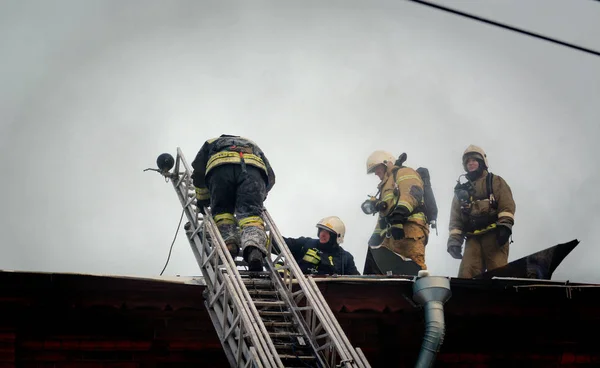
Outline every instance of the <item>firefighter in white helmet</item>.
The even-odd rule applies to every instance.
[[[367,158],[367,174],[375,174],[381,181],[378,186],[378,194],[365,202],[362,207],[363,211],[368,214],[379,214],[376,227],[368,242],[368,246],[375,247],[381,245],[405,258],[409,258],[419,265],[423,270],[427,269],[425,261],[425,247],[428,241],[429,227],[423,210],[424,206],[424,184],[419,174],[413,169],[403,165],[406,155],[401,155],[397,160],[391,153],[384,151],[375,151]]]
[[[338,216],[331,216],[321,219],[316,225],[318,239],[308,237],[292,238],[283,237],[286,243],[304,274],[331,275],[358,275],[360,274],[355,265],[353,256],[340,245],[344,240],[346,230],[343,222]]]
[[[484,272],[507,265],[509,250],[509,239],[511,235],[516,207],[510,187],[503,178],[488,171],[488,161],[486,153],[479,147],[471,145],[463,152],[462,163],[466,174],[461,175],[455,188],[455,195],[452,202],[449,225],[449,236],[447,244],[447,250],[454,259],[462,259],[457,277],[466,278],[472,278]],[[466,237],[464,255],[461,248]],[[461,183],[461,176],[466,178],[465,182]]]

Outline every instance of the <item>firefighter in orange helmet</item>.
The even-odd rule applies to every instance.
[[[420,266],[423,270],[427,269],[425,261],[425,247],[427,243],[429,234],[429,228],[424,212],[424,184],[419,174],[413,169],[403,165],[403,160],[396,161],[393,155],[385,151],[375,151],[367,158],[367,174],[375,174],[381,181],[378,186],[379,195],[364,203],[362,207],[365,213],[378,213],[378,219],[376,227],[368,243],[372,247],[381,245],[405,258],[409,258]]]
[[[455,194],[452,202],[449,225],[449,236],[447,244],[447,250],[454,259],[462,259],[457,277],[466,278],[472,278],[484,272],[506,265],[509,253],[509,239],[511,235],[516,207],[510,187],[502,177],[489,172],[488,160],[485,152],[479,147],[471,145],[463,152],[462,162],[466,179],[465,183],[458,182],[455,188]],[[461,248],[466,237],[464,255]]]

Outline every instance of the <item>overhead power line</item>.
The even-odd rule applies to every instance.
[[[540,39],[573,49],[591,54],[596,56],[600,56],[600,52],[580,46],[532,32],[505,24],[487,19],[460,11],[436,4],[421,0],[408,0],[416,3],[434,8],[468,18],[516,32]]]

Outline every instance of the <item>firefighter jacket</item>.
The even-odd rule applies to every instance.
[[[516,206],[509,186],[502,177],[490,173],[484,169],[481,176],[474,181],[462,184],[462,188],[466,188],[468,195],[461,201],[456,191],[460,185],[455,188],[455,195],[452,202],[449,224],[450,237],[453,237],[462,243],[465,236],[470,237],[484,234],[494,229],[499,225],[503,225],[511,229],[514,223],[514,217]],[[491,180],[491,186],[487,183]]]
[[[244,169],[246,164],[259,168],[264,174],[267,193],[269,192],[275,183],[275,175],[266,157],[257,144],[250,140],[239,136],[227,135],[221,135],[220,137],[208,140],[203,145],[192,163],[194,171],[192,175],[193,183],[196,188],[196,197],[200,200],[204,201],[209,199],[210,195],[206,183],[206,176],[216,167],[225,164],[232,164],[241,165]]]
[[[429,231],[428,230],[427,220],[423,211],[424,197],[424,184],[420,176],[413,168],[393,166],[387,169],[383,179],[378,186],[380,194],[378,199],[386,204],[379,210],[379,216],[374,233],[380,236],[390,236],[389,231],[392,228],[404,229],[404,224],[409,223],[415,224],[425,232]]]
[[[333,275],[333,274],[344,275],[358,275],[360,274],[356,267],[352,254],[345,250],[334,241],[324,244],[320,243],[319,239],[315,239],[306,237],[294,238],[288,238],[284,237],[285,242],[292,253],[296,261],[304,274]]]

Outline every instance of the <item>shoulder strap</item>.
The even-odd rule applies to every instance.
[[[397,172],[398,172],[400,168],[398,167],[392,169],[393,175],[393,179],[395,184],[396,182],[397,176]]]
[[[490,203],[494,208],[497,207],[497,203],[495,197],[493,193],[493,181],[494,175],[490,172],[489,171],[486,180],[486,185],[488,197],[490,201]]]

